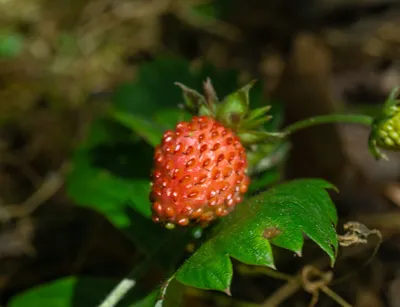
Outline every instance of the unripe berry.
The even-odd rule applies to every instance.
[[[376,140],[378,146],[384,149],[395,150],[400,150],[400,112],[397,112],[394,116],[380,123],[377,128],[377,136]]]

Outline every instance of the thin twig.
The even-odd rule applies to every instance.
[[[259,268],[256,270],[247,270],[240,267],[239,272],[243,272],[246,274],[262,274],[279,279],[288,280],[285,284],[270,296],[262,305],[264,307],[272,307],[277,306],[287,299],[302,288],[305,288],[305,283],[304,276],[302,277],[305,268],[313,268],[314,272],[321,270],[329,265],[325,258],[321,258],[313,263],[311,266],[304,267],[297,275],[292,276],[281,273],[276,273],[269,269]],[[367,240],[356,240],[359,236],[361,239],[365,239],[372,235],[376,235],[378,238],[378,242],[374,247],[373,254],[362,267],[363,268],[370,263],[373,257],[376,253],[382,240],[382,237],[379,231],[375,229],[371,230],[359,223],[351,222],[345,224],[345,228],[349,232],[345,235],[339,237],[342,243],[346,242],[349,243],[347,239],[352,238],[352,242],[367,243]],[[332,282],[327,278],[325,284],[322,282],[317,288],[330,297],[343,307],[351,307],[345,300],[328,288],[327,284],[335,284],[349,277],[349,275],[345,275]],[[355,253],[359,253],[359,250],[349,249],[345,249],[340,259],[343,259],[354,256]],[[311,307],[317,297],[314,290],[311,305]],[[328,272],[324,274],[331,273],[332,272]],[[323,274],[321,271],[321,277]]]
[[[270,296],[262,303],[261,307],[273,307],[278,306],[284,301],[300,290],[301,290],[302,286],[299,276],[293,278],[287,282]]]
[[[294,277],[292,276],[267,267],[255,266],[250,266],[243,264],[239,264],[236,269],[239,274],[247,276],[264,275],[277,279],[288,281]]]
[[[64,175],[67,169],[67,165],[65,162],[58,172],[51,174],[33,194],[21,204],[17,205],[6,205],[5,208],[10,214],[10,216],[19,218],[27,216],[33,213],[40,205],[44,203],[52,197],[62,186],[64,182]]]
[[[35,187],[39,186],[40,181],[42,180],[41,176],[36,173],[34,169],[30,166],[30,164],[25,161],[17,156],[16,154],[11,154],[5,153],[7,154],[2,154],[2,157],[1,162],[3,163],[12,165],[18,168],[19,168],[20,171],[32,184]]]
[[[326,286],[322,286],[320,289],[328,296],[339,304],[340,306],[345,307],[353,307],[348,303],[343,299],[343,298],[338,295],[328,287]]]
[[[344,228],[349,231],[345,235],[339,236],[339,242],[341,246],[349,246],[353,244],[366,244],[369,236],[375,235],[378,239],[371,255],[358,269],[342,276],[330,284],[336,284],[341,283],[346,280],[354,276],[366,267],[372,262],[380,247],[383,239],[382,235],[379,230],[375,229],[370,230],[364,225],[360,223],[356,222],[349,222],[344,224]]]
[[[198,289],[189,287],[186,287],[185,292],[188,296],[197,298],[198,299],[209,300],[213,300],[218,303],[215,305],[221,306],[244,307],[260,307],[260,305],[255,303],[238,300],[235,299],[231,297],[227,297],[226,295],[221,295]]]

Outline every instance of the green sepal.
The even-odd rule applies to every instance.
[[[201,106],[205,106],[206,104],[206,98],[202,95],[196,91],[187,87],[179,82],[175,82],[175,86],[176,85],[182,89],[183,95],[185,106],[185,107],[189,112],[193,114],[197,114]]]
[[[261,117],[266,116],[266,114],[270,111],[271,107],[271,105],[267,105],[267,106],[255,109],[251,111],[246,121],[251,121],[257,119]]]
[[[205,97],[206,103],[209,109],[215,112],[215,107],[219,102],[219,100],[213,85],[210,78],[207,78],[205,82],[203,82],[203,89]]]
[[[256,119],[257,120],[248,121],[246,120],[241,124],[239,129],[242,131],[248,130],[252,130],[262,126],[264,124],[272,119],[272,116],[268,115],[266,115],[262,118]]]
[[[198,111],[198,115],[201,116],[207,116],[214,117],[215,115],[214,111],[205,105],[201,105]]]
[[[245,132],[241,132],[237,134],[241,141],[244,146],[248,146],[254,144],[265,142],[273,143],[282,141],[286,136],[286,134],[280,132],[276,132],[254,131],[247,131]]]
[[[271,108],[271,106],[264,106],[266,107],[259,108],[252,111],[250,113],[241,123],[239,128],[241,131],[248,130],[252,130],[257,128],[263,125],[267,122],[272,119],[272,115],[267,115],[267,113]]]
[[[217,119],[221,122],[226,126],[234,129],[235,131],[240,126],[242,121],[248,113],[249,109],[249,91],[253,86],[256,80],[254,80],[249,83],[238,90],[232,93],[225,97],[221,103],[217,107]]]
[[[368,147],[369,151],[373,157],[377,160],[381,160],[381,159],[385,160],[389,160],[388,159],[386,155],[382,153],[377,144],[377,141],[374,133],[371,133],[368,140]]]
[[[399,100],[396,98],[399,96],[400,92],[400,87],[398,86],[397,86],[393,88],[385,102],[383,106],[383,114],[387,116],[392,116],[399,111],[398,104],[399,106]]]

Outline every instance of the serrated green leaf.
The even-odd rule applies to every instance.
[[[154,306],[155,307],[172,307],[181,306],[184,289],[184,285],[176,281],[177,280],[173,277],[169,279],[162,285],[158,294],[157,300]]]
[[[326,190],[334,187],[323,180],[311,179],[304,179],[284,184],[252,198],[239,205],[235,211],[221,221],[210,238],[181,266],[176,275],[177,280],[187,285],[204,289],[212,289],[222,291],[228,291],[232,277],[232,265],[229,256],[247,264],[274,267],[271,244],[287,249],[300,254],[303,246],[303,234],[305,234],[321,247],[329,256],[333,265],[335,259],[338,243],[335,228],[337,217],[335,208]],[[269,239],[265,238],[265,231],[269,229],[275,229],[279,235]]]

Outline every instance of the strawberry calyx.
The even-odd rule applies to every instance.
[[[191,89],[180,83],[174,83],[182,89],[186,109],[194,115],[205,116],[209,116],[214,118],[223,125],[235,132],[244,146],[248,146],[264,142],[276,142],[280,141],[285,137],[285,133],[275,132],[268,132],[263,129],[264,124],[271,120],[272,116],[267,114],[272,106],[267,106],[250,110],[250,104],[249,93],[256,81],[254,80],[250,82],[236,91],[231,93],[221,100],[219,100],[215,90],[209,78],[203,84],[204,96],[193,89]]]

